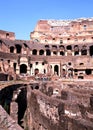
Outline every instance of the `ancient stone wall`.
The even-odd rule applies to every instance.
[[[81,99],[77,96],[80,96],[74,92],[72,94],[66,91],[62,91],[62,93],[61,98],[53,98],[52,94],[51,96],[49,96],[44,94],[37,90],[31,90],[30,86],[29,88],[28,86],[28,104],[31,114],[32,119],[31,126],[32,127],[36,130],[54,130],[52,129],[59,130],[79,130],[91,130],[93,129],[92,120],[92,116],[90,119],[89,115],[93,116],[92,115],[90,111],[92,110],[89,104],[90,100],[89,96],[88,98],[86,97],[88,101],[86,106],[85,102],[84,104],[85,96],[82,103],[83,104],[79,103],[79,99]],[[87,117],[86,115],[86,111],[88,115]]]

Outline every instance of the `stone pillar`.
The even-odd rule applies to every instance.
[[[67,56],[67,50],[65,53],[65,56]]]
[[[14,101],[17,99],[18,93],[19,92],[15,91],[13,93],[12,103],[11,101],[10,108],[10,115],[16,122],[17,124],[18,122],[18,104]]]
[[[44,56],[46,56],[46,50],[44,50]]]
[[[32,49],[30,52],[31,56],[32,54]]]
[[[81,51],[79,51],[79,56],[81,56]]]
[[[27,69],[27,73],[30,74],[30,66],[28,66]]]
[[[74,56],[74,50],[72,53],[72,56]]]
[[[16,48],[14,48],[14,53],[16,53]]]
[[[57,55],[60,56],[60,52],[58,51]]]
[[[39,55],[39,51],[37,49],[37,55]]]
[[[10,116],[14,119],[17,124],[18,122],[18,104],[14,101],[12,101],[10,107]]]
[[[53,52],[51,50],[51,56],[53,56]]]
[[[16,70],[16,74],[17,74],[21,73],[19,71],[20,69],[17,63]]]
[[[87,49],[87,54],[89,57],[90,54],[89,49]]]
[[[60,76],[61,75],[60,70],[60,65],[58,65],[59,69],[58,70],[58,76]]]
[[[13,67],[13,61],[10,61],[10,66]]]

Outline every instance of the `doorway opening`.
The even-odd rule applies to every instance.
[[[23,73],[25,73],[26,75],[27,71],[27,65],[23,64],[21,65],[20,66],[20,74]]]
[[[58,73],[56,74],[59,75],[59,67],[60,66],[56,65],[54,67],[54,72]]]

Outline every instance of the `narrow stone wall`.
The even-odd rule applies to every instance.
[[[90,121],[84,118],[82,118],[79,108],[78,104],[69,102],[67,101],[61,100],[63,99],[58,99],[50,97],[42,93],[38,90],[31,90],[30,86],[29,88],[28,86],[28,105],[31,113],[32,119],[31,125],[32,129],[31,130],[63,130],[93,130],[93,125],[92,121]]]

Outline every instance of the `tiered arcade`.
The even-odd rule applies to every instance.
[[[19,40],[15,39],[15,33],[0,30],[0,69],[1,73],[9,74],[10,75],[14,76],[13,79],[17,73],[17,75],[24,74],[32,76],[39,74],[46,75],[51,75],[49,76],[58,75],[60,79],[61,78],[65,78],[70,79],[68,78],[76,79],[81,78],[88,79],[93,78],[93,18],[88,19],[82,18],[83,19],[67,20],[39,20],[37,24],[34,31],[30,33],[30,40]]]

